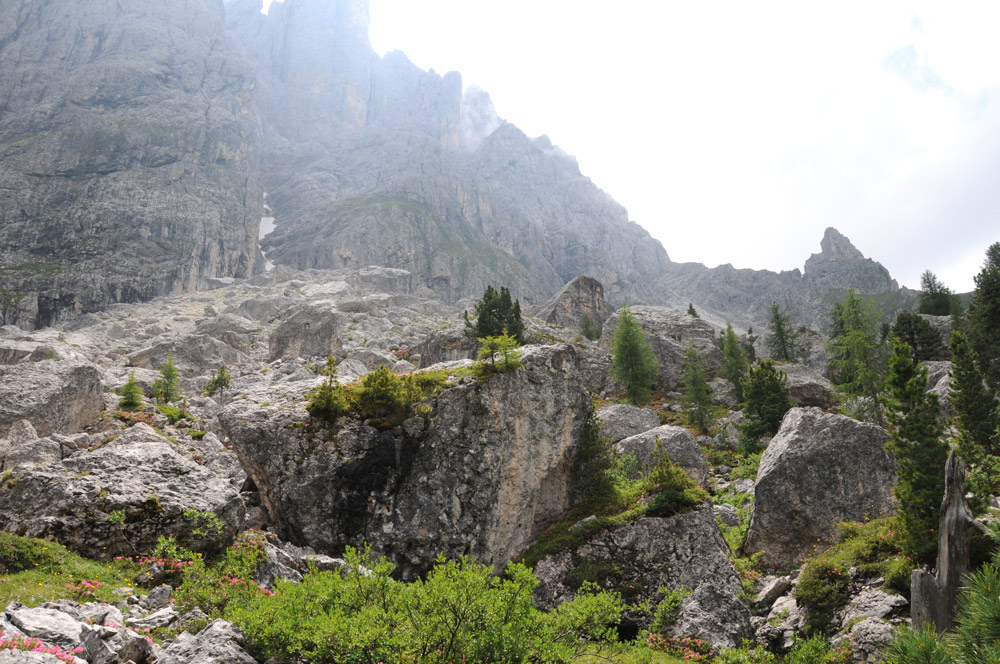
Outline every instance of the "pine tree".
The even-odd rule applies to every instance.
[[[942,283],[938,279],[930,270],[926,270],[921,276],[921,291],[919,297],[918,313],[939,316],[945,316],[952,313],[956,297],[954,293]]]
[[[799,333],[792,325],[787,311],[783,311],[776,300],[770,307],[770,320],[765,341],[771,358],[780,362],[793,362],[801,360],[805,353],[805,349],[799,340]]]
[[[870,301],[864,302],[854,290],[850,289],[843,299],[835,304],[831,318],[832,339],[827,348],[830,355],[833,378],[841,404],[852,417],[870,420],[880,425],[885,426],[884,409],[882,404],[886,372],[886,345],[879,340],[879,317]]]
[[[168,403],[180,399],[180,383],[178,371],[174,362],[172,354],[169,354],[166,362],[160,369],[160,377],[154,381],[152,388],[154,396],[160,401],[164,403]]]
[[[938,525],[941,499],[945,489],[944,467],[949,453],[949,445],[942,440],[943,427],[939,420],[939,405],[936,395],[927,393],[927,369],[914,359],[909,345],[894,338],[888,380],[887,416],[891,426],[890,439],[885,448],[895,457],[898,468],[898,480],[894,490],[902,523],[904,551],[921,563],[932,563],[935,557],[937,542],[936,529]]]
[[[1000,423],[995,400],[985,384],[977,365],[977,356],[966,335],[960,331],[953,331],[951,339],[952,365],[950,374],[952,391],[948,399],[956,414],[956,424],[961,434],[959,451],[968,465],[975,465],[983,455],[990,455],[1000,452],[1000,443],[997,439],[997,428]]]
[[[741,447],[749,451],[756,451],[762,437],[776,435],[784,416],[792,406],[788,393],[787,378],[786,374],[776,367],[772,360],[765,360],[750,369],[744,382],[744,421],[740,428]]]
[[[651,389],[659,370],[658,362],[638,323],[626,305],[619,311],[619,317],[614,336],[612,353],[613,362],[610,374],[613,379],[625,386],[627,399],[637,405],[646,402],[649,398]]]
[[[688,315],[695,318],[700,318],[700,317],[693,305],[693,303],[689,303],[689,306],[687,312]]]
[[[738,403],[743,403],[743,383],[748,371],[748,361],[731,325],[727,323],[727,328],[723,340],[722,349],[723,353],[722,368],[722,375],[733,385],[734,395]]]
[[[988,385],[994,390],[1000,390],[1000,241],[990,246],[987,251],[987,258],[982,270],[975,278],[976,286],[968,312],[969,324],[969,339],[978,355],[981,372]]]
[[[693,346],[689,346],[684,355],[683,368],[682,403],[687,410],[688,423],[703,434],[708,432],[711,421],[711,390],[707,382],[702,361],[696,350]]]
[[[469,319],[468,311],[464,313],[466,332],[470,337],[476,338],[495,337],[507,334],[515,338],[519,345],[524,343],[523,335],[525,328],[522,318],[519,300],[512,301],[510,293],[506,287],[501,287],[498,292],[492,285],[488,285],[481,300],[474,307],[476,318],[475,324]]]
[[[903,312],[898,314],[895,323],[891,329],[891,334],[898,338],[909,346],[917,361],[939,360],[946,359],[947,354],[940,331],[919,315],[911,312]]]
[[[119,409],[127,411],[133,411],[142,407],[144,394],[136,378],[134,370],[130,372],[129,377],[126,382],[122,387],[120,393],[120,398],[118,404]]]

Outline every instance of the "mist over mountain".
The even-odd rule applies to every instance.
[[[86,12],[23,0],[0,8],[0,83],[8,100],[0,109],[0,183],[13,194],[0,214],[0,261],[5,273],[3,322],[39,326],[111,304],[196,289],[207,277],[250,276],[264,267],[255,243],[265,195],[276,227],[260,244],[272,263],[298,269],[379,266],[408,270],[415,293],[450,303],[480,296],[487,284],[504,284],[527,305],[540,305],[569,281],[583,274],[602,282],[608,301],[697,307],[712,322],[761,326],[771,301],[781,301],[801,323],[819,324],[832,293],[854,286],[870,294],[908,298],[880,265],[864,257],[832,228],[801,274],[671,263],[666,250],[579,170],[576,160],[543,137],[531,138],[498,116],[485,90],[464,89],[460,73],[423,72],[398,51],[379,58],[368,41],[368,3],[364,0],[286,0],[262,15],[260,0],[198,0],[177,11],[102,0]]]

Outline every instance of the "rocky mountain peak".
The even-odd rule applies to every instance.
[[[896,281],[892,279],[887,269],[879,263],[866,257],[853,245],[849,239],[834,228],[826,228],[821,244],[821,252],[810,256],[805,265],[804,275],[806,280],[821,287],[843,290],[854,288],[869,294],[893,293],[900,290]]]
[[[830,260],[844,260],[865,259],[864,255],[852,244],[850,240],[836,229],[832,227],[828,227],[825,231],[823,239],[821,241],[821,254],[818,256]],[[813,255],[810,259],[817,258],[817,255]]]

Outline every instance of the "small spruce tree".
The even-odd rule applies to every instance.
[[[940,516],[941,499],[945,489],[944,467],[949,453],[949,445],[942,440],[943,427],[939,420],[939,405],[936,395],[927,393],[927,369],[914,358],[909,346],[898,339],[893,339],[888,380],[887,416],[890,424],[890,439],[885,448],[895,457],[898,468],[898,481],[893,490],[899,506],[898,511],[902,524],[904,551],[916,561],[928,564],[934,561],[937,545],[936,530]]]
[[[931,270],[926,270],[921,276],[921,290],[919,296],[918,313],[939,316],[946,316],[952,313],[956,298],[955,294],[941,282]]]
[[[135,411],[142,407],[143,403],[143,391],[136,378],[134,370],[130,372],[129,377],[121,389],[118,405],[119,409],[127,411]]]
[[[516,339],[510,335],[503,335],[495,337],[479,338],[480,347],[474,369],[476,375],[482,377],[513,371],[521,366]]]
[[[707,433],[712,420],[711,405],[711,389],[707,382],[702,360],[693,346],[689,346],[684,355],[683,368],[682,403],[687,410],[688,423],[702,433]]]
[[[648,401],[654,381],[658,374],[659,366],[653,351],[634,316],[626,305],[620,310],[612,346],[613,363],[610,372],[611,377],[625,387],[627,399],[634,404],[639,405]]]
[[[225,365],[221,365],[217,371],[212,373],[204,389],[205,396],[212,396],[220,390],[228,389],[231,384],[231,378]]]
[[[337,382],[337,364],[334,356],[328,356],[324,367],[320,372],[324,377],[324,381],[307,393],[308,401],[306,409],[310,416],[319,420],[330,422],[334,422],[340,417],[349,413],[352,406],[346,389]]]
[[[993,455],[1000,451],[997,438],[998,414],[995,399],[985,384],[977,365],[977,356],[966,335],[959,331],[954,331],[951,338],[952,365],[950,373],[952,391],[948,398],[950,404],[956,413],[956,423],[960,433],[960,452],[967,464],[975,464],[984,455]]]
[[[723,353],[722,368],[722,375],[733,385],[734,395],[738,403],[743,403],[743,382],[749,370],[747,358],[731,325],[727,323],[727,328],[723,340],[722,349]]]
[[[782,309],[776,300],[770,307],[770,320],[765,341],[769,353],[772,359],[779,362],[795,362],[801,360],[805,353],[804,345],[799,341],[799,331],[795,329],[786,310]]]
[[[744,421],[740,428],[741,447],[748,451],[758,451],[761,438],[776,435],[784,416],[792,406],[788,393],[787,376],[784,372],[777,368],[772,360],[765,360],[750,369],[744,383]]]
[[[152,388],[154,396],[161,402],[166,403],[176,401],[181,398],[179,374],[175,364],[172,354],[168,354],[167,362],[160,369],[160,377],[154,381]]]
[[[689,303],[689,308],[688,306],[687,314],[695,318],[700,318],[700,317],[693,305],[693,303]]]

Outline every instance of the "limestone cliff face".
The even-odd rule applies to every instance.
[[[193,290],[205,277],[250,275],[257,266],[259,253],[255,242],[262,205],[256,151],[258,131],[253,108],[254,76],[226,44],[222,0],[192,0],[179,7],[174,4],[131,0],[94,0],[85,4],[44,0],[11,0],[0,3],[0,271],[0,315],[2,322],[33,326],[47,325],[70,313],[96,310],[109,303],[145,299],[161,294]]]
[[[498,118],[486,93],[474,88],[463,94],[460,74],[424,72],[395,51],[379,59],[367,42],[367,2],[287,0],[262,17],[259,0],[237,0],[228,5],[228,30],[258,69],[261,118],[267,140],[266,186],[278,229],[264,240],[269,260],[298,267],[349,268],[373,264],[405,269],[416,275],[417,290],[449,301],[480,296],[487,284],[506,284],[526,304],[543,302],[571,279],[584,273],[601,280],[613,301],[654,297],[653,276],[669,262],[661,246],[627,218],[625,210],[581,174],[575,160],[553,146],[547,138],[532,139]]]
[[[357,422],[346,424],[333,436],[301,424],[309,419],[302,405],[269,414],[245,401],[235,401],[218,416],[244,468],[257,486],[269,518],[282,536],[336,554],[346,545],[361,546],[368,542],[375,553],[388,556],[408,579],[426,571],[439,553],[452,557],[471,555],[483,562],[501,567],[570,508],[570,482],[574,456],[590,410],[590,400],[579,380],[576,351],[571,345],[527,347],[523,355],[524,368],[479,382],[466,382],[443,392],[435,399],[429,422],[416,418],[383,433]]]

